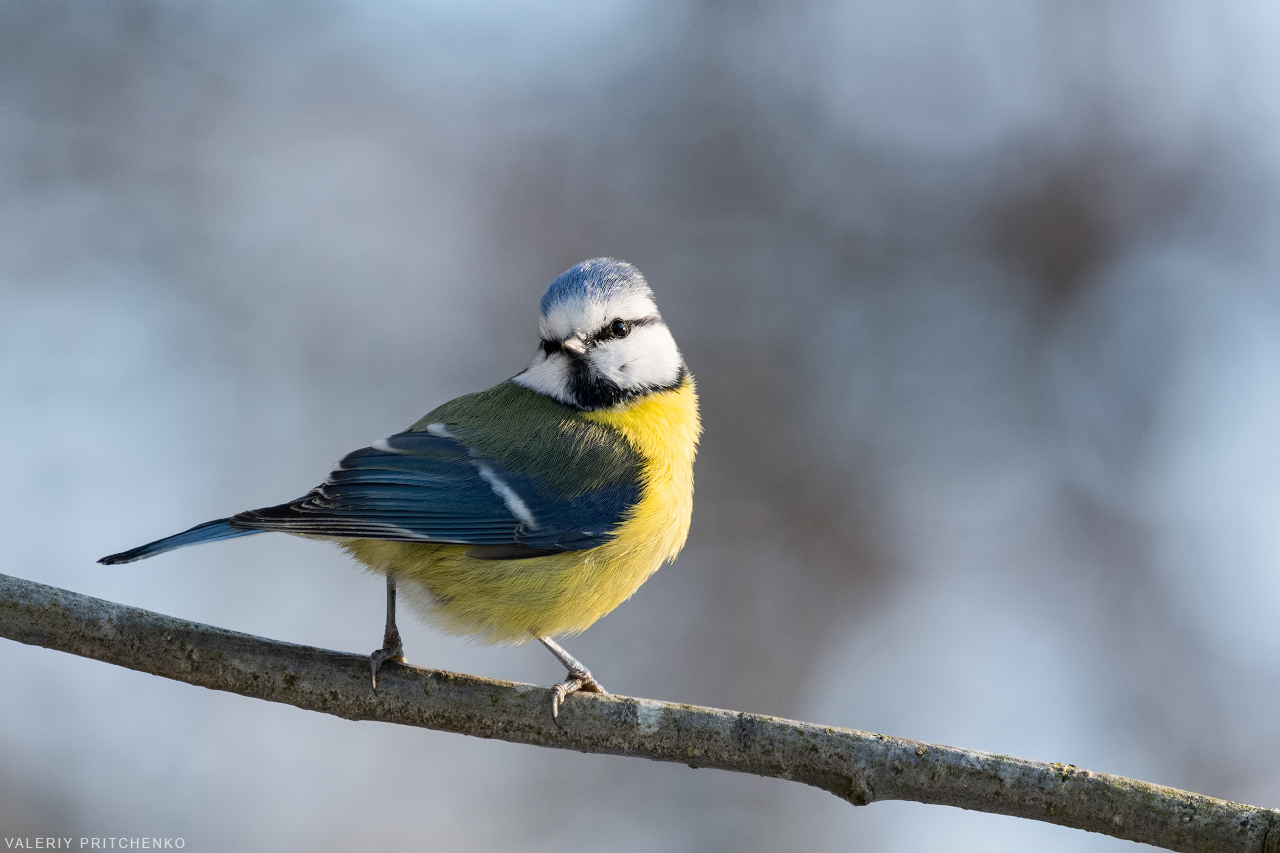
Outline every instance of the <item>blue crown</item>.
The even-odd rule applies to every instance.
[[[597,258],[577,264],[563,273],[550,283],[540,301],[540,313],[545,316],[555,305],[570,299],[583,299],[602,302],[632,292],[641,292],[651,297],[652,293],[642,274],[631,264],[609,258]]]

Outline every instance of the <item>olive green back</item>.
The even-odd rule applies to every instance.
[[[533,475],[557,493],[570,498],[604,487],[639,482],[641,459],[635,450],[618,431],[587,419],[581,412],[540,393],[508,381],[487,390],[459,397],[432,410],[411,427],[411,431],[425,430],[429,424],[440,423],[478,455],[508,469]]]

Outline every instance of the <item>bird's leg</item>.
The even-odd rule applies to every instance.
[[[386,623],[382,648],[375,651],[370,655],[371,672],[373,688],[376,692],[376,679],[377,673],[382,664],[388,661],[404,662],[403,648],[399,632],[395,622],[396,592],[395,577],[393,572],[388,571],[386,577],[387,581],[386,606],[387,610]]]
[[[566,680],[556,685],[553,689],[552,705],[553,721],[563,731],[558,718],[558,711],[563,701],[569,694],[577,692],[590,692],[604,694],[608,693],[599,682],[595,680],[587,668],[578,661],[561,646],[549,637],[538,637],[539,641],[552,653],[567,670],[568,676]]]

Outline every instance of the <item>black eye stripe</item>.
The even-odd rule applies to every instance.
[[[649,316],[630,320],[619,318],[612,320],[588,339],[593,342],[597,342],[625,337],[637,328],[653,325],[660,323],[660,318],[653,316]],[[612,327],[620,320],[625,323],[628,329],[622,334],[615,334]]]
[[[613,323],[622,318],[615,318],[594,334],[586,338],[586,342],[592,344],[613,339],[627,335],[615,335],[612,329]],[[660,324],[662,320],[657,316],[648,316],[624,321],[628,325],[627,334],[638,328],[648,326]],[[562,342],[544,339],[540,339],[540,346],[545,355],[549,356],[557,352],[563,351]]]

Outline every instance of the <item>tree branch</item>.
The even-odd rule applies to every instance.
[[[856,805],[894,799],[946,805],[1049,822],[1181,851],[1236,851],[1280,853],[1280,811],[1249,806],[1062,764],[1051,764],[752,714],[618,696],[571,695],[561,711],[562,732],[551,722],[549,689],[388,663],[380,674],[377,694],[370,689],[368,657],[274,641],[191,622],[0,574],[0,636],[202,686],[357,720],[374,720],[548,747],[646,758],[794,780],[826,790]]]

